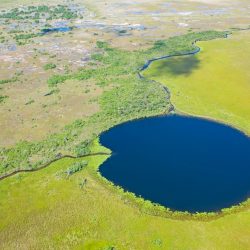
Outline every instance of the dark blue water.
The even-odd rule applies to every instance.
[[[112,155],[100,168],[101,174],[111,181],[129,191],[133,192],[137,195],[175,210],[195,212],[207,211],[217,211],[223,208],[238,204],[250,197],[250,139],[239,131],[224,125],[206,120],[176,116],[165,116],[133,121],[117,126],[102,134],[100,140],[102,144],[113,151]]]
[[[47,33],[60,32],[67,32],[72,30],[74,28],[70,27],[64,26],[66,27],[58,27],[50,28],[42,29],[42,35],[49,34]]]

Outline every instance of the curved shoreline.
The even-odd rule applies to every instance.
[[[131,203],[139,207],[143,207],[143,204],[140,203],[145,201],[145,205],[150,202],[151,209],[150,207],[144,212],[159,216],[164,217],[176,219],[182,219],[184,218],[188,220],[204,220],[203,214],[205,214],[205,220],[211,220],[215,219],[234,213],[241,211],[244,211],[250,208],[250,197],[245,197],[240,201],[233,203],[229,206],[221,207],[220,209],[213,211],[204,211],[194,212],[179,210],[172,209],[165,205],[160,204],[152,200],[145,199],[143,196],[139,196],[134,192],[127,189],[123,186],[118,184],[114,184],[114,182],[107,177],[103,175],[101,170],[102,164],[98,167],[99,178],[100,178],[108,185],[109,185],[114,192],[117,193],[126,199],[130,196]],[[188,119],[192,119],[201,120],[216,124],[225,127],[229,128],[233,130],[237,133],[245,137],[246,139],[250,139],[244,134],[239,130],[234,127],[228,125],[224,123],[219,123],[213,120],[194,116],[186,115],[181,115],[177,113],[172,114],[162,115],[148,117],[145,119],[155,119],[155,118],[176,116],[185,117]],[[136,120],[128,121],[117,125],[114,127],[123,126]],[[101,145],[110,149],[109,145],[103,143],[100,137]],[[122,192],[119,191],[122,190]]]
[[[200,119],[207,120],[211,122],[219,123],[225,126],[227,126],[238,131],[242,134],[249,138],[250,140],[250,133],[239,127],[231,124],[224,121],[207,116],[199,115],[197,113],[197,115],[186,112],[180,110],[176,110],[176,114],[184,117],[188,117]]]

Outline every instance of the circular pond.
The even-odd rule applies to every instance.
[[[250,196],[250,139],[236,129],[217,123],[202,119],[174,116],[163,116],[133,121],[117,126],[102,134],[100,140],[101,144],[111,149],[113,153],[111,157],[101,165],[100,170],[101,174],[112,182],[137,195],[175,210],[194,212],[217,211],[223,208],[232,206],[245,200]]]

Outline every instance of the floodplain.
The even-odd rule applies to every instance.
[[[246,139],[249,134],[249,42],[250,6],[248,0],[222,1],[211,0],[149,1],[87,0],[57,1],[24,0],[20,1],[4,0],[0,2],[0,234],[0,249],[92,249],[96,250],[133,249],[220,249],[250,249],[250,200],[246,198],[230,204],[218,212],[208,212],[192,213],[173,209],[157,204],[151,199],[147,200],[116,185],[101,175],[101,168],[111,160],[115,153],[99,144],[99,137],[128,122],[148,121],[154,117],[176,114],[206,118],[232,126],[247,135],[239,134]],[[197,49],[197,45],[202,50],[195,55],[154,61],[144,72],[139,71],[148,60],[168,55],[187,54]]]

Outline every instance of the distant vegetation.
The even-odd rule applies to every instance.
[[[8,11],[4,11],[0,12],[0,18],[6,19],[17,20],[25,20],[29,19],[38,20],[42,18],[43,19],[49,20],[58,19],[73,19],[78,17],[77,13],[71,10],[68,6],[64,5],[52,6],[40,5],[42,6],[30,6],[22,8],[15,8]]]
[[[43,5],[39,6],[31,6],[16,8],[8,10],[4,10],[0,11],[0,20],[6,25],[13,23],[17,24],[16,28],[8,31],[9,27],[6,27],[7,32],[10,36],[10,37],[16,41],[17,45],[24,45],[30,42],[32,38],[38,37],[42,35],[41,30],[43,28],[48,28],[52,27],[49,21],[56,20],[72,20],[78,18],[82,18],[83,10],[78,8],[77,7],[73,9],[66,5],[56,5],[52,6]],[[0,36],[0,43],[3,43],[9,39],[4,36]],[[28,23],[32,24],[32,29],[23,29]],[[47,24],[44,27],[44,22]]]

